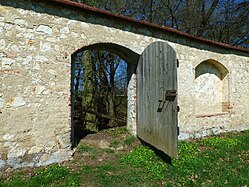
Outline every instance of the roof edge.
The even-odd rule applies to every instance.
[[[123,21],[131,22],[135,24],[141,25],[147,27],[152,28],[182,36],[183,37],[200,42],[206,43],[207,44],[238,51],[247,52],[249,52],[249,49],[237,46],[233,46],[229,44],[222,43],[209,40],[191,35],[181,31],[179,31],[175,29],[164,26],[159,25],[142,20],[137,20],[133,18],[126,16],[122,15],[118,15],[113,13],[92,7],[81,3],[75,2],[68,0],[41,0],[41,1],[49,3],[54,3],[62,6],[66,8],[76,8],[76,9],[89,11],[107,17],[113,17],[119,19]]]

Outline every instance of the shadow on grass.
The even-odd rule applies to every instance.
[[[140,141],[142,145],[149,147],[152,151],[153,150],[156,155],[157,156],[163,160],[164,162],[170,165],[172,165],[172,158],[168,155],[162,151],[156,148],[150,144],[146,142],[139,138]]]

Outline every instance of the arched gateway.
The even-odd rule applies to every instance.
[[[72,129],[71,116],[71,75],[72,59],[76,51],[94,48],[105,48],[118,54],[127,61],[129,78],[128,91],[128,112],[127,127],[131,133],[138,136],[172,156],[177,156],[176,150],[177,134],[177,115],[176,100],[181,109],[178,115],[179,139],[184,139],[192,137],[199,137],[224,131],[249,129],[249,120],[248,99],[249,83],[249,50],[238,48],[197,38],[175,30],[121,16],[116,15],[76,3],[64,0],[44,0],[40,1],[30,0],[0,0],[0,51],[1,73],[0,106],[0,168],[11,167],[38,166],[70,159],[73,152],[71,148]],[[172,79],[172,87],[167,87],[173,76],[168,77],[173,71],[167,60],[169,53],[162,50],[165,46],[176,53],[172,56],[173,61],[178,60],[179,68],[177,68],[177,88],[175,83],[176,77]],[[165,118],[165,123],[160,123],[169,108],[173,118]],[[166,137],[170,131],[175,141],[172,145]],[[161,135],[154,140],[153,133]],[[160,75],[164,77],[166,82],[161,81]],[[214,94],[208,99],[207,93]],[[170,124],[165,129],[163,124]],[[162,69],[167,72],[164,76]],[[152,123],[143,120],[152,120]]]

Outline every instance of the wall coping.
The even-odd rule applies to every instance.
[[[49,4],[53,4],[67,8],[88,11],[92,13],[94,13],[103,17],[112,18],[113,20],[113,18],[127,22],[130,22],[134,24],[149,28],[155,29],[174,34],[178,35],[182,37],[187,38],[191,40],[196,41],[223,48],[239,51],[245,52],[249,53],[249,49],[241,47],[229,45],[230,44],[221,43],[205,39],[191,35],[175,29],[164,26],[163,26],[148,22],[149,21],[137,20],[123,15],[119,15],[93,7],[80,3],[67,0],[41,0],[41,1]]]

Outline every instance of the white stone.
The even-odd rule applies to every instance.
[[[2,34],[4,30],[1,26],[0,29],[0,33]]]
[[[190,138],[190,137],[189,133],[180,132],[179,136],[178,137],[179,140],[184,140]]]
[[[5,103],[5,99],[0,98],[0,109],[4,108]]]
[[[34,108],[40,107],[42,105],[39,103],[33,103],[31,106]],[[37,118],[33,118],[31,119],[35,122]]]
[[[60,159],[57,154],[58,153],[51,153],[53,154],[48,155],[50,154],[43,154],[40,159],[39,161],[40,162],[35,165],[40,166],[41,166],[50,164],[55,163],[60,161]]]
[[[25,65],[30,63],[33,59],[34,58],[30,55],[31,56],[28,56],[24,59],[22,64]]]
[[[23,148],[19,148],[13,147],[8,153],[7,157],[8,159],[13,158],[23,157],[27,151],[27,150]]]
[[[54,141],[50,141],[45,145],[44,149],[46,153],[51,153],[52,150],[56,147],[56,143]]]
[[[28,154],[32,154],[39,153],[43,150],[43,147],[39,146],[33,146],[28,152]]]
[[[13,134],[5,134],[3,137],[4,140],[10,140],[14,138],[16,136]]]
[[[45,62],[49,60],[44,56],[41,56],[39,55],[35,57],[35,60],[39,62]]]
[[[24,36],[25,38],[30,39],[34,39],[35,37],[36,36],[32,33],[25,33]]]
[[[57,83],[54,82],[50,83],[50,86],[55,86],[56,84]]]
[[[15,143],[11,142],[5,142],[4,145],[4,147],[11,147],[15,146]]]
[[[63,39],[68,38],[67,35],[63,34],[61,34],[60,37],[61,38]]]
[[[70,138],[70,132],[69,132],[67,133],[66,133],[60,136],[58,136],[58,139],[60,143],[62,149],[69,148],[71,146],[71,142],[69,136]]]
[[[39,70],[40,69],[40,65],[37,63],[35,63],[35,65],[33,67],[34,70]]]
[[[58,38],[57,38],[50,37],[46,38],[46,41],[54,43],[58,42]]]
[[[6,162],[5,161],[0,159],[0,169],[4,168],[6,164]]]
[[[18,38],[21,38],[25,35],[23,33],[19,33],[15,36]]]
[[[23,15],[27,14],[28,11],[23,9],[17,9],[18,12]]]
[[[27,25],[27,24],[26,20],[20,19],[15,19],[14,22],[16,25],[23,26]]]
[[[81,27],[85,28],[89,28],[89,24],[82,22],[81,25]]]
[[[19,168],[21,167],[20,162],[21,158],[11,158],[7,160],[7,164],[5,165],[8,165],[14,168],[14,169]]]
[[[42,94],[42,92],[46,90],[46,87],[44,86],[37,86],[36,89],[36,94],[38,95]]]
[[[58,72],[57,74],[57,71],[50,69],[49,68],[48,73],[50,73],[52,75],[57,76]]]
[[[0,49],[4,49],[6,47],[6,43],[4,39],[1,39],[0,42]]]
[[[43,43],[41,41],[40,47],[40,49],[42,52],[46,52],[51,50],[51,44],[47,42]]]
[[[64,161],[72,159],[73,151],[72,150],[68,151],[62,150],[58,150],[60,151],[57,151],[58,156],[60,160],[60,161]]]
[[[83,39],[87,39],[86,38],[85,34],[81,34],[81,38]]]
[[[71,35],[73,38],[78,38],[79,36],[79,34],[74,32],[72,32]]]
[[[67,27],[65,27],[61,29],[60,32],[65,34],[69,33],[69,28]]]
[[[13,27],[14,26],[10,24],[6,24],[4,28],[4,29],[9,30],[11,30]]]
[[[16,98],[12,98],[7,104],[9,108],[10,107],[16,108],[21,107],[25,105],[26,105],[26,104],[25,100],[21,97],[14,97]]]
[[[39,25],[37,29],[38,32],[40,32],[50,35],[52,35],[53,31],[52,28],[48,27],[50,26],[44,25]]]
[[[60,49],[60,46],[59,45],[55,45],[54,49],[57,51],[61,50]]]
[[[77,21],[75,20],[69,20],[67,24],[69,25],[71,24],[77,24]],[[71,27],[72,26],[74,25],[71,25]]]
[[[9,58],[3,58],[2,60],[2,64],[3,68],[9,68],[15,61],[13,59]]]
[[[136,75],[132,73],[131,79],[130,80],[128,84],[128,90],[129,90],[127,94],[128,103],[127,108],[127,126],[128,130],[132,135],[136,136],[136,113],[134,112],[136,108],[136,101],[134,97],[134,96],[136,92]]]
[[[41,82],[41,76],[38,74],[33,74],[32,77],[32,83],[36,83]]]
[[[14,52],[19,52],[20,50],[18,46],[14,45],[12,47],[11,45],[11,50],[16,51]]]

